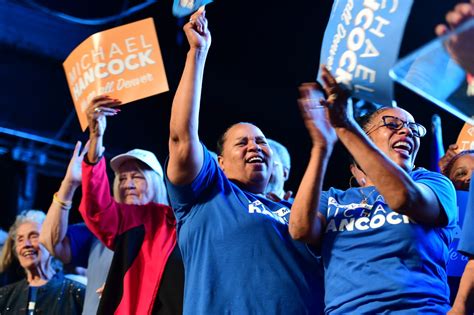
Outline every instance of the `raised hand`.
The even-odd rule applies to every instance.
[[[96,290],[96,294],[97,293],[99,298],[101,298],[105,287],[105,282],[103,285]]]
[[[266,198],[271,200],[275,202],[281,202],[282,200],[289,201],[291,198],[293,194],[293,192],[291,191],[286,191],[283,197],[284,198],[280,198],[279,196],[272,192],[268,192],[266,195]]]
[[[106,117],[116,115],[121,109],[112,108],[121,104],[120,100],[110,98],[110,97],[105,95],[101,95],[93,98],[86,111],[87,118],[89,126],[90,137],[102,137],[105,131],[106,127]]]
[[[444,35],[446,33],[451,29],[453,29],[457,27],[468,20],[474,17],[474,0],[471,0],[470,3],[460,3],[455,6],[453,10],[449,11],[446,15],[445,19],[447,24],[440,24],[436,26],[435,31],[438,36]]]
[[[329,120],[329,111],[324,100],[324,95],[319,85],[315,83],[304,83],[299,87],[300,97],[298,101],[303,120],[314,145],[324,148],[328,148],[333,146],[337,140],[336,133]]]
[[[452,144],[450,145],[449,145],[448,149],[443,157],[438,161],[438,165],[442,173],[444,173],[447,166],[453,157],[457,155],[459,153],[458,150],[458,145],[456,144]]]
[[[474,72],[474,59],[473,55],[474,45],[474,28],[472,27],[456,35],[451,35],[444,43],[447,51],[454,60],[468,73],[473,74]],[[435,31],[438,36],[445,35],[448,31],[456,28],[467,21],[474,18],[474,0],[469,3],[460,3],[455,6],[454,9],[446,14],[446,24],[440,24],[436,26]]]
[[[329,111],[329,118],[332,126],[336,128],[340,127],[344,128],[356,124],[354,120],[352,106],[348,103],[349,93],[340,85],[339,85],[328,69],[323,65],[321,68],[321,76],[323,83],[323,89],[327,96],[327,100],[323,100],[321,104],[327,107]]]
[[[190,18],[189,22],[184,25],[183,29],[186,35],[189,44],[191,49],[208,50],[211,44],[211,35],[208,28],[208,22],[205,16],[205,11],[204,7],[202,7],[193,14]]]
[[[81,165],[84,157],[89,148],[89,140],[85,145],[81,153],[82,144],[80,140],[76,144],[75,148],[67,169],[64,179],[66,182],[75,187],[77,187],[81,184],[82,178],[82,169]]]
[[[92,163],[96,163],[104,151],[103,146],[103,137],[106,127],[106,116],[114,116],[121,110],[112,108],[121,104],[120,100],[110,98],[110,96],[102,95],[94,98],[91,102],[86,112],[89,125],[89,136],[90,144],[87,156],[88,161]]]

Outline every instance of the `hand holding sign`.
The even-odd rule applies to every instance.
[[[453,29],[457,27],[468,20],[474,17],[474,0],[471,0],[471,3],[460,3],[454,7],[452,11],[448,12],[446,15],[446,21],[447,25],[443,24],[437,25],[435,31],[438,36],[441,36],[447,33],[449,29]]]
[[[474,26],[465,31],[450,37],[445,42],[445,47],[452,58],[468,73],[474,74],[474,58],[472,53],[474,50],[474,43],[472,39],[474,36]],[[458,27],[469,20],[474,18],[474,0],[471,0],[471,3],[461,3],[455,6],[453,10],[446,15],[446,21],[447,25],[441,24],[436,27],[435,31],[438,36],[446,35],[450,29],[454,29]]]
[[[87,126],[87,118],[85,112],[89,103],[97,96],[106,94],[114,98],[120,99],[123,104],[163,92],[167,91],[168,87],[159,45],[157,38],[153,19],[149,18],[94,34],[84,41],[71,53],[63,64],[71,93],[81,126],[84,131]]]
[[[212,2],[212,0],[174,0],[173,3],[173,15],[177,17],[183,17],[190,14],[194,12],[200,8]]]
[[[108,96],[102,95],[94,98],[91,102],[86,111],[87,119],[89,126],[90,137],[103,137],[106,127],[106,116],[114,116],[121,110],[112,108],[112,107],[120,105],[121,101],[116,99],[112,99]]]
[[[323,104],[328,107],[329,111],[329,116],[332,126],[336,128],[340,127],[344,128],[355,124],[353,114],[353,110],[351,105],[348,101],[349,95],[347,91],[339,84],[326,67],[327,66],[321,66],[321,77],[323,81],[323,87],[325,92],[328,96],[326,101],[323,101]]]
[[[205,9],[206,8],[202,7],[192,15],[188,22],[183,28],[191,49],[195,49],[207,52],[211,44],[211,35],[208,29],[208,22],[205,16]]]
[[[90,145],[87,154],[88,161],[91,163],[97,163],[104,151],[103,144],[103,137],[106,127],[106,116],[114,116],[121,110],[112,108],[121,104],[121,100],[113,99],[108,96],[103,95],[93,98],[86,110],[86,115],[89,126],[89,137]]]

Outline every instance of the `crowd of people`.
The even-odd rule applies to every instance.
[[[136,148],[109,160],[114,176],[111,186],[107,175],[103,144],[108,120],[119,113],[120,100],[104,95],[94,98],[87,109],[89,140],[85,145],[77,143],[65,175],[46,215],[38,210],[25,211],[18,215],[6,238],[0,259],[0,272],[4,272],[16,259],[24,271],[24,279],[0,288],[0,314],[359,314],[468,314],[474,310],[474,249],[471,224],[474,219],[474,199],[466,213],[459,251],[469,257],[454,305],[450,305],[446,270],[450,246],[458,221],[455,190],[472,190],[471,175],[474,168],[474,150],[461,151],[453,144],[439,163],[441,173],[414,167],[421,139],[428,132],[408,111],[398,107],[383,107],[361,117],[354,117],[346,90],[339,85],[329,70],[322,65],[322,84],[311,82],[300,85],[297,103],[311,143],[308,163],[295,195],[284,187],[291,170],[291,155],[281,143],[267,138],[263,130],[248,121],[232,124],[218,139],[216,155],[199,138],[200,101],[206,60],[211,44],[211,36],[204,10],[197,10],[183,28],[190,47],[171,110],[168,158],[163,168],[153,152]],[[355,187],[322,189],[335,143],[340,142],[353,158],[348,164]],[[447,15],[448,26],[453,28],[474,16],[474,1],[458,6]],[[69,225],[68,220],[74,194],[82,186],[82,199],[79,207],[84,223]],[[62,265],[87,268],[87,286],[64,275]],[[438,26],[437,33],[443,35],[448,27]]]

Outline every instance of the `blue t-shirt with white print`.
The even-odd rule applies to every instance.
[[[203,145],[204,159],[201,171],[190,185],[176,186],[166,180],[169,195],[177,220],[178,242],[182,253],[185,269],[184,314],[321,314],[323,310],[321,265],[304,244],[291,239],[288,229],[289,211],[289,203],[275,203],[261,196],[244,191],[231,182],[220,169],[205,147]]]
[[[390,209],[375,187],[353,188],[343,191],[332,188],[328,192],[323,192],[320,202],[320,211],[326,218],[327,224],[323,233],[322,254],[325,275],[326,303],[325,313],[338,314],[378,314],[382,313],[399,314],[445,314],[449,309],[449,288],[447,283],[446,264],[448,260],[448,247],[452,240],[457,219],[456,196],[452,183],[443,175],[422,169],[411,172],[411,176],[415,182],[428,186],[435,194],[447,217],[447,227],[434,228],[415,223],[406,216],[397,213]],[[367,197],[367,202],[362,201]]]

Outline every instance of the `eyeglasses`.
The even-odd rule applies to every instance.
[[[418,123],[412,122],[408,122],[404,121],[397,117],[391,116],[383,116],[382,118],[383,124],[381,125],[377,125],[373,127],[366,132],[366,134],[368,134],[383,126],[384,126],[393,130],[399,130],[403,128],[405,126],[409,129],[410,129],[414,136],[418,137],[422,137],[426,135],[427,132],[425,127]]]

